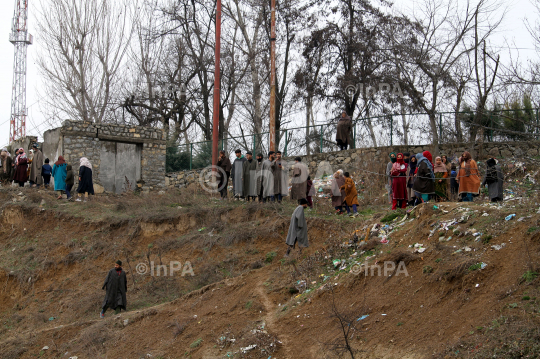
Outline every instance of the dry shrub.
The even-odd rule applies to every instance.
[[[79,262],[85,257],[85,253],[78,251],[72,251],[62,259],[62,263],[66,266],[68,266],[76,263]]]
[[[43,198],[41,194],[35,191],[26,191],[25,195],[30,202],[36,204],[41,202]]]
[[[262,260],[258,260],[256,261],[252,263],[251,262],[250,268],[253,269],[258,269],[262,267],[263,267],[263,263]]]
[[[464,258],[450,264],[444,268],[442,268],[436,272],[434,277],[438,280],[443,279],[449,282],[456,280],[461,278],[468,273],[468,268],[477,263],[477,261],[473,259],[468,258]]]
[[[176,320],[171,324],[168,326],[173,328],[173,335],[175,339],[184,332],[186,328],[190,322],[190,320],[184,320],[179,323],[178,320]]]
[[[218,269],[217,265],[213,263],[206,263],[199,267],[194,268],[195,276],[190,278],[195,287],[198,289],[210,284],[217,282],[223,279],[223,275]]]
[[[108,328],[106,322],[97,322],[86,329],[85,327],[81,332],[77,341],[80,347],[80,350],[86,353],[86,357],[91,357],[95,358],[99,357],[105,353],[106,347],[105,343],[108,341],[115,342],[117,335],[117,333]]]
[[[417,260],[420,259],[420,256],[416,254],[407,251],[405,250],[399,249],[389,254],[380,260],[380,262],[393,262],[397,264],[401,263],[399,262],[404,262],[405,266],[412,262]]]
[[[71,301],[67,301],[67,303],[71,303],[74,309],[81,313],[97,313],[101,309],[101,305],[105,295],[105,291],[94,290],[89,293],[79,297],[76,305]]]
[[[18,359],[22,357],[24,353],[26,353],[29,349],[29,347],[34,345],[34,341],[29,341],[28,338],[18,337],[19,338],[12,339],[4,342],[0,344],[1,352],[1,357],[4,359]]]

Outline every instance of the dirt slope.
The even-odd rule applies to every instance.
[[[540,218],[532,199],[511,201],[501,207],[476,204],[421,205],[405,217],[405,212],[392,221],[387,210],[379,207],[366,208],[358,219],[327,216],[323,205],[307,213],[311,246],[301,256],[296,252],[286,260],[284,241],[293,204],[261,206],[242,203],[215,203],[201,209],[200,198],[191,199],[175,194],[153,199],[132,197],[100,198],[86,205],[54,202],[50,193],[0,192],[3,203],[0,232],[0,302],[1,310],[0,350],[2,358],[185,358],[304,358],[349,357],[348,345],[357,358],[467,358],[535,356],[539,307],[537,274],[540,245]],[[100,289],[106,273],[117,258],[122,259],[129,278],[128,312],[117,315],[110,311],[102,321],[98,315],[104,292]],[[136,264],[167,264],[171,261],[190,262],[195,276],[153,276],[137,274]],[[384,262],[404,263],[408,275],[389,271],[388,276],[376,275],[355,274],[355,263],[384,268]],[[377,224],[367,243],[348,245],[353,229],[363,236]],[[415,253],[414,243],[422,243],[423,253]],[[505,222],[504,217],[515,212],[516,218]],[[335,259],[345,260],[336,267],[331,261]]]

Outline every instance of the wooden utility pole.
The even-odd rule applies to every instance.
[[[216,7],[216,16],[215,39],[215,71],[213,105],[213,135],[212,158],[212,162],[214,177],[215,182],[216,167],[217,165],[218,153],[219,127],[220,101],[220,46],[221,24],[221,0],[217,0]]]
[[[269,140],[270,142],[269,147],[270,151],[276,151],[275,114],[275,99],[276,95],[275,72],[275,43],[276,37],[275,24],[276,20],[275,15],[275,0],[271,0],[271,28],[270,43],[271,51],[270,58],[271,62],[270,85],[270,108],[269,129],[270,133]]]

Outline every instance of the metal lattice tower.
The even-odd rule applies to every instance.
[[[8,40],[15,45],[14,57],[13,81],[12,94],[12,100],[10,130],[10,142],[26,136],[26,119],[27,115],[26,100],[26,84],[27,62],[27,47],[32,44],[32,37],[28,32],[28,26],[27,22],[28,16],[28,0],[15,0],[15,7],[11,33]]]

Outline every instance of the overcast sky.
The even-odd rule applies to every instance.
[[[3,0],[0,6],[0,117],[0,146],[7,145],[9,140],[12,86],[13,77],[12,72],[13,68],[14,48],[8,39],[11,28],[15,0]],[[509,58],[507,44],[515,45],[521,59],[536,57],[534,51],[532,40],[524,25],[524,19],[527,15],[532,22],[538,17],[530,0],[515,0],[504,4],[508,7],[508,13],[497,35],[492,41],[501,47],[501,58],[507,62]],[[39,135],[39,141],[43,140],[42,133],[52,126],[41,112],[38,93],[44,93],[36,64],[36,57],[39,47],[45,45],[40,43],[39,35],[35,30],[36,19],[35,0],[30,0],[29,29],[34,38],[34,44],[28,47],[27,96],[27,104],[29,116],[27,122],[27,135]],[[413,2],[409,0],[395,0],[395,8],[402,8],[406,12],[414,10]]]

